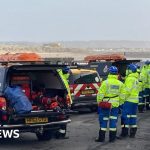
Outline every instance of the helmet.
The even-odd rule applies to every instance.
[[[135,64],[138,70],[139,68],[140,70],[140,65],[139,64]]]
[[[62,70],[63,74],[65,74],[69,73],[70,69],[68,66],[64,67]]]
[[[127,69],[132,71],[134,74],[137,70],[137,66],[134,64],[129,64],[127,67]]]
[[[150,63],[149,59],[148,61],[147,59],[145,62],[145,65],[149,65]]]
[[[118,71],[117,67],[113,66],[112,65],[109,69],[109,73],[112,74],[117,74],[118,72]]]
[[[141,72],[140,69],[140,65],[139,64],[135,64],[137,68],[137,72],[140,73]]]

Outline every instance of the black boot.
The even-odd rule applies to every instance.
[[[127,137],[128,135],[128,130],[130,129],[123,127],[122,130],[121,135],[119,136],[123,137]]]
[[[130,137],[133,138],[134,138],[137,130],[137,128],[130,128]]]
[[[99,136],[96,140],[95,138],[95,142],[104,142],[105,140],[105,135],[106,131],[100,130],[99,131]]]
[[[109,142],[114,142],[116,139],[116,131],[110,131],[109,134]]]

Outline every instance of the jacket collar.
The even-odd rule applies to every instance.
[[[138,76],[139,76],[137,72],[136,73],[132,73],[127,76],[129,77],[133,77],[138,78]]]
[[[113,75],[109,74],[108,77],[108,79],[113,79],[111,78],[115,79],[118,79],[118,75]]]

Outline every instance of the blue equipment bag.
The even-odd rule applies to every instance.
[[[7,98],[10,104],[10,105],[14,110],[16,114],[22,114],[31,112],[32,108],[31,102],[29,100],[27,96],[23,93],[22,89],[18,86],[13,86],[15,87],[7,87],[4,92],[5,97]]]

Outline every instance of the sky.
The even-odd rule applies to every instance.
[[[0,0],[0,41],[15,41],[38,42],[61,41],[77,41],[100,40],[127,40],[146,41],[150,41],[150,0]]]

